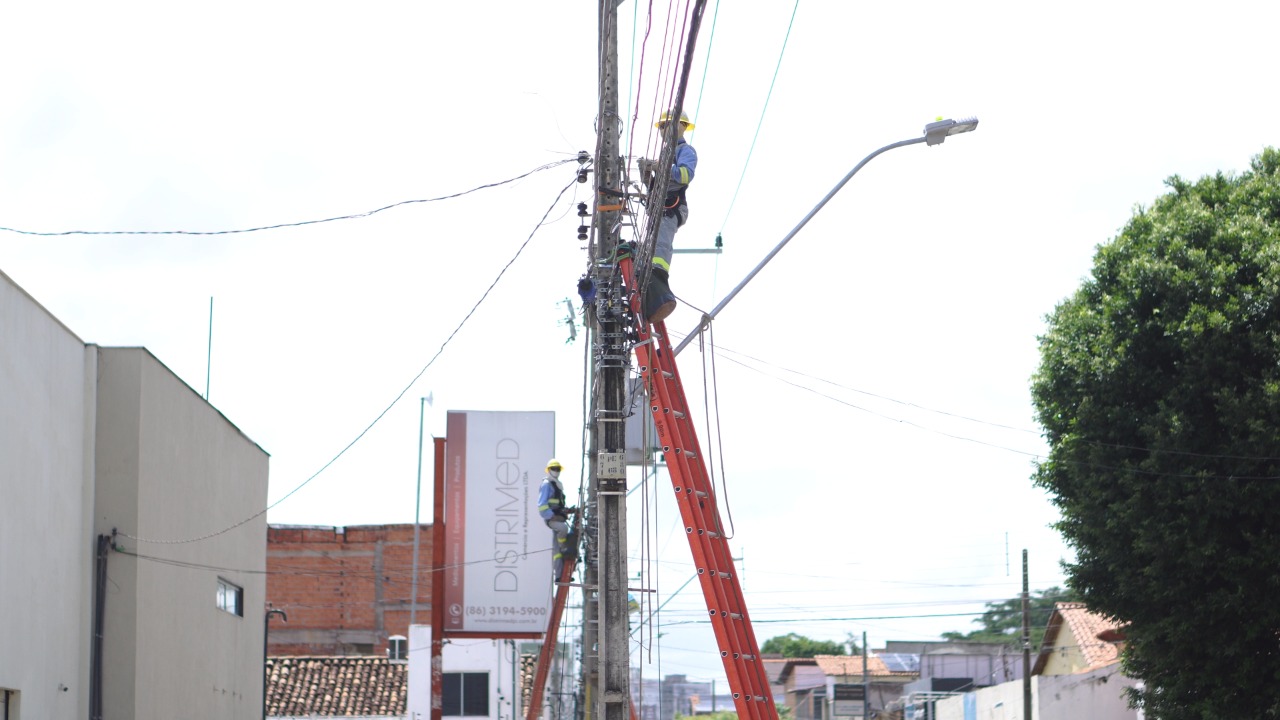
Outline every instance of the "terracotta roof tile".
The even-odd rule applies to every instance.
[[[838,676],[860,676],[863,671],[862,655],[848,656],[819,655],[814,658],[825,675]],[[916,677],[920,673],[905,671],[891,671],[877,655],[870,654],[867,659],[867,675],[885,677]]]
[[[524,709],[528,708],[532,698],[532,690],[536,676],[537,661],[539,656],[536,654],[521,654],[520,659],[520,690],[522,714]]]
[[[1078,651],[1079,662],[1071,661],[1072,672],[1086,672],[1118,662],[1120,655],[1118,643],[1123,640],[1123,631],[1116,621],[1088,610],[1083,602],[1058,602],[1048,621],[1044,638],[1032,674],[1042,674],[1050,667],[1052,658],[1065,656],[1063,652]]]
[[[408,666],[404,663],[392,663],[388,658],[351,656],[347,657],[272,657],[267,659],[267,714],[273,716],[340,716],[344,715],[401,717],[405,714],[408,683]]]
[[[1110,637],[1118,628],[1118,623],[1087,609],[1084,603],[1073,603],[1059,602],[1055,606],[1078,645],[1090,670],[1111,664],[1119,660],[1119,651],[1114,643],[1102,640],[1098,637],[1106,632]]]

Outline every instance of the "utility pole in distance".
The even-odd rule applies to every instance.
[[[1021,600],[1022,616],[1023,672],[1023,716],[1024,720],[1032,720],[1032,695],[1030,649],[1029,577],[1028,564],[1028,551],[1024,548],[1022,552],[1022,596]]]
[[[584,573],[583,691],[584,701],[580,707],[587,720],[628,720],[630,705],[629,676],[629,618],[627,601],[625,424],[627,377],[631,358],[626,343],[625,297],[614,259],[619,240],[619,220],[624,201],[619,144],[621,117],[618,111],[617,55],[617,0],[601,0],[599,11],[598,135],[595,162],[594,227],[595,241],[592,246],[591,271],[597,292],[593,315],[594,390],[589,426],[587,548]]]

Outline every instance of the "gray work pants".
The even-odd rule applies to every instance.
[[[674,239],[678,228],[684,224],[688,215],[688,208],[687,204],[681,204],[676,213],[670,213],[664,212],[660,222],[654,251],[653,264],[669,272],[673,253]]]
[[[558,581],[562,573],[564,557],[567,553],[570,530],[567,519],[554,518],[545,521],[547,526],[553,531],[552,547],[553,567],[554,578]]]

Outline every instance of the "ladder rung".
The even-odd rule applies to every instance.
[[[682,412],[677,410],[678,411],[673,411],[673,413],[677,419],[685,419],[686,415]]]
[[[739,620],[741,620],[743,616],[739,613],[732,613],[732,612],[728,615],[730,619]]]
[[[700,498],[704,498],[704,499],[708,497],[708,492],[699,490],[694,493]]]
[[[674,378],[674,374],[672,372],[663,370],[662,369],[661,373],[664,377],[668,379],[672,379]]]

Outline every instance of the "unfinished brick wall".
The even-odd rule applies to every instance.
[[[353,526],[344,528],[277,525],[268,526],[266,598],[271,607],[286,611],[287,623],[275,616],[270,620],[268,655],[384,655],[391,635],[408,635],[412,581],[414,526],[410,524],[395,525]],[[420,525],[417,601],[414,621],[423,625],[430,622],[431,572],[431,525]]]

